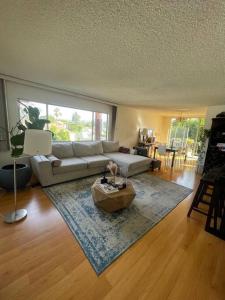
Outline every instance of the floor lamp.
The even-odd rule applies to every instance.
[[[38,155],[47,155],[51,154],[52,150],[52,134],[50,131],[31,129],[27,129],[25,132],[24,147],[23,154],[26,154],[31,156]],[[23,219],[27,216],[27,210],[25,209],[17,209],[17,195],[16,174],[16,160],[15,157],[13,162],[14,166],[14,211],[12,212],[7,213],[4,217],[4,221],[7,223],[14,223],[19,221]]]

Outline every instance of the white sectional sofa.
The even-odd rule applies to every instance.
[[[35,174],[42,186],[46,186],[92,175],[102,173],[106,170],[106,166],[110,160],[111,160],[117,163],[119,167],[126,168],[128,176],[133,175],[148,170],[152,159],[137,155],[127,154],[119,152],[119,142],[103,141],[101,142],[63,142],[53,143],[52,148],[52,155],[48,156],[35,156],[31,158],[31,163],[34,174]]]

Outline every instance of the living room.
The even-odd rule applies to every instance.
[[[0,35],[2,43],[0,53],[0,291],[0,299],[224,299],[225,291],[224,271],[225,265],[225,155],[225,88],[225,51],[225,6],[223,1],[194,1],[175,3],[164,1],[20,1],[2,1],[0,5]]]

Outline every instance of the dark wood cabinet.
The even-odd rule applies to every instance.
[[[212,123],[211,132],[208,145],[204,167],[204,172],[206,172],[215,167],[219,167],[223,165],[225,165],[225,152],[220,149],[217,145],[219,144],[217,143],[224,143],[225,145],[225,117],[217,117],[219,118],[214,118],[212,119]]]

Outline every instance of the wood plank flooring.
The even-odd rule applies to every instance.
[[[25,300],[34,299],[97,299],[141,299],[162,300],[166,299],[175,300],[225,300],[225,242],[205,232],[204,227],[205,217],[194,212],[189,220],[186,216],[193,194],[187,198],[163,220],[130,248],[98,277],[65,223],[58,212],[39,187],[27,189],[18,193],[18,199],[19,207],[26,207],[28,211],[28,216],[26,220],[17,224],[9,225],[0,222],[0,299],[21,299]],[[153,174],[189,187],[195,187],[198,181],[193,168],[186,168],[176,169],[164,169]],[[1,213],[8,211],[12,207],[13,201],[12,194],[0,192],[0,209]]]

